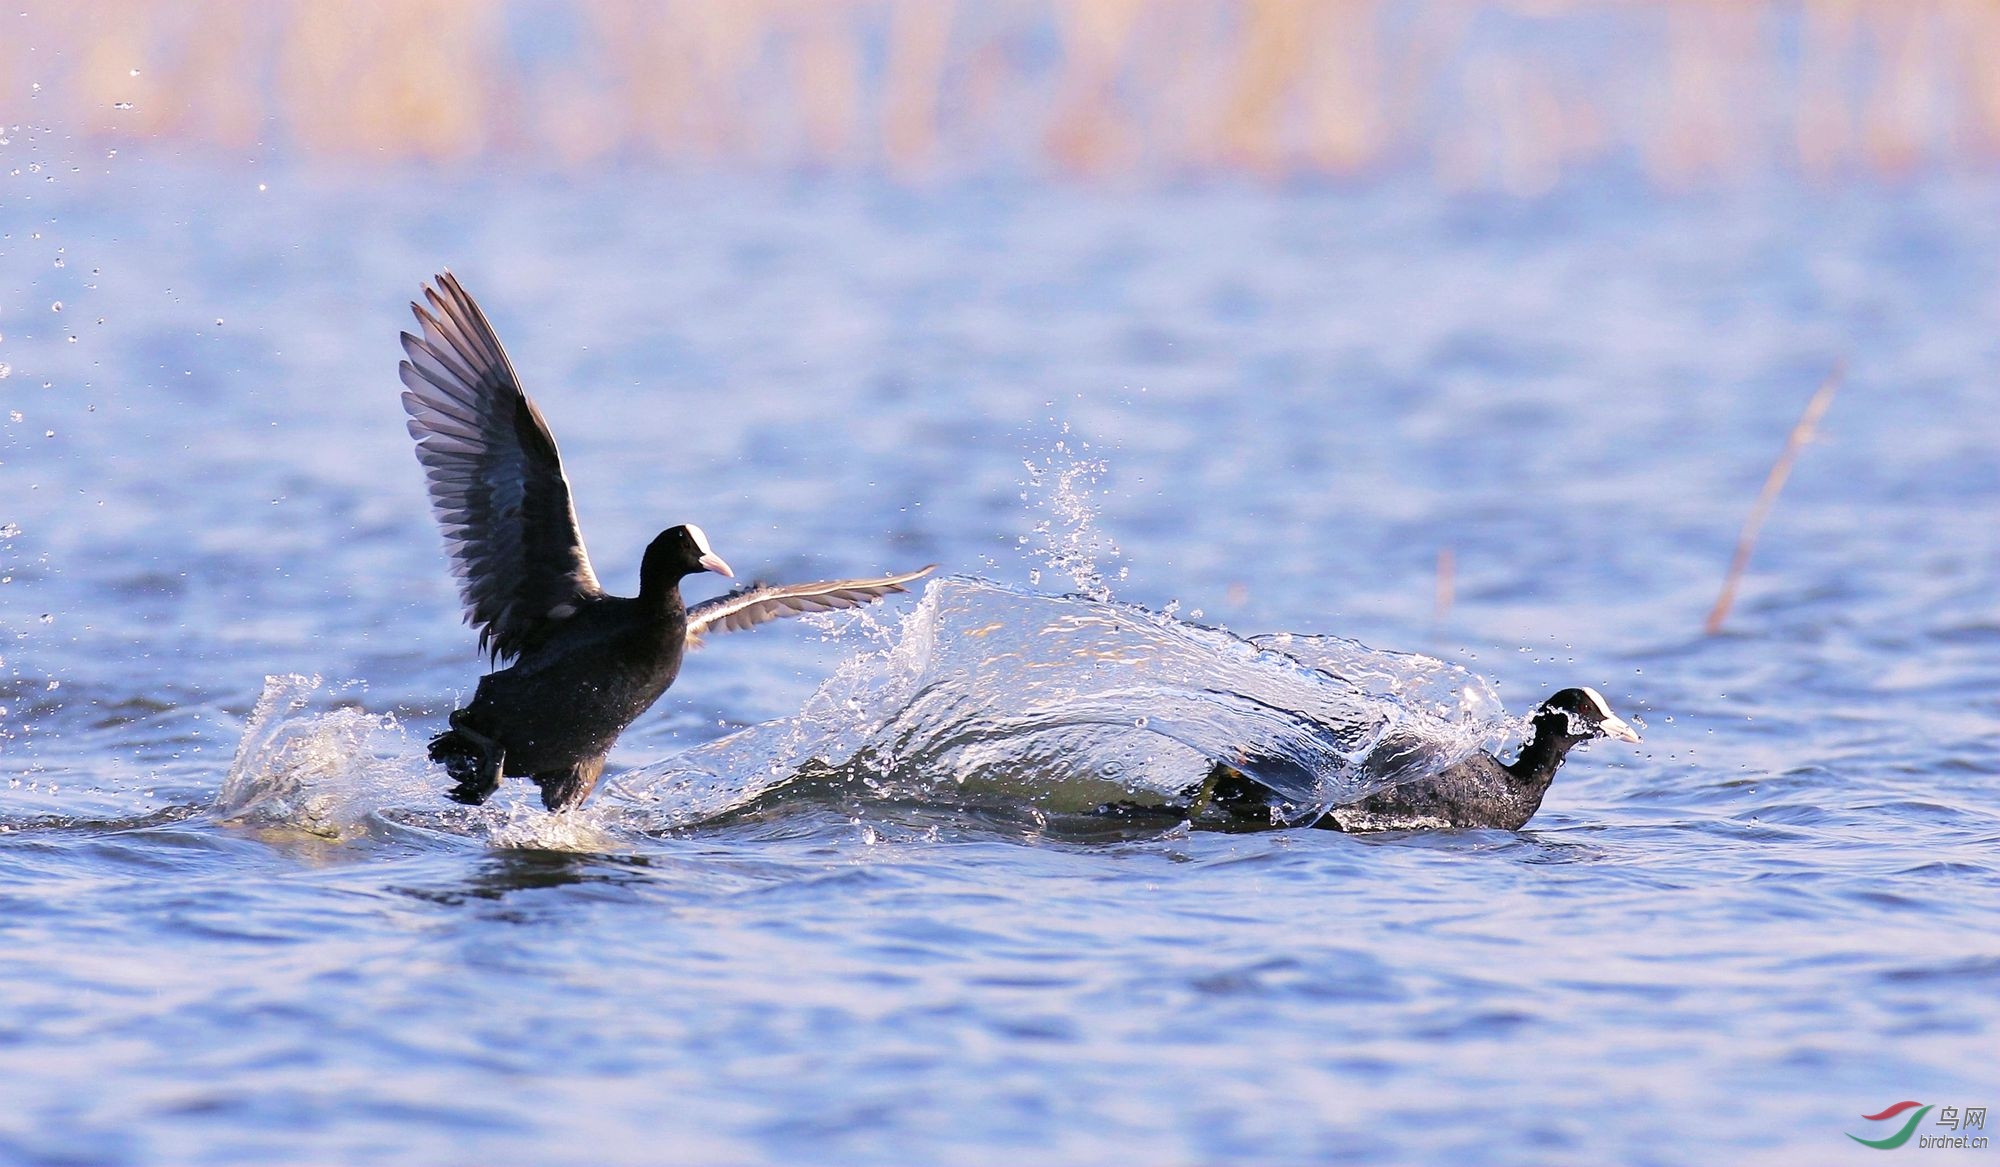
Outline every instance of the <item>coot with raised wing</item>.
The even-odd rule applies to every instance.
[[[705,632],[742,629],[785,615],[854,607],[900,591],[933,568],[882,578],[748,588],[687,608],[679,592],[682,578],[705,570],[734,575],[697,525],[678,525],[659,533],[643,555],[637,597],[611,596],[600,587],[587,556],[554,439],[540,411],[524,391],[484,312],[447,271],[411,305],[422,334],[403,333],[402,399],[470,624],[495,663],[513,662],[481,678],[471,704],[451,714],[451,728],[431,741],[428,755],[455,780],[449,797],[473,805],[487,800],[505,775],[531,777],[550,811],[572,808],[588,798],[620,733],[674,683],[686,648]]]

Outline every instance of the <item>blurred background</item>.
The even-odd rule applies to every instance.
[[[279,159],[374,167],[409,161],[550,171],[621,163],[878,173],[917,183],[981,174],[1020,172],[1130,184],[1234,172],[1272,181],[1420,172],[1451,188],[1539,195],[1579,172],[1614,165],[1676,190],[1774,170],[1822,181],[1990,166],[2000,154],[2000,9],[1988,0],[755,0],[436,0],[426,3],[94,0],[10,12],[0,51],[6,122],[110,145],[153,141],[240,162]]]

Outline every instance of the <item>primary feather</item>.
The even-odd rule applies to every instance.
[[[688,611],[687,640],[690,647],[698,647],[705,633],[743,630],[780,617],[854,608],[906,590],[907,584],[934,571],[936,563],[911,572],[874,579],[839,580],[789,585],[752,585],[695,605]]]
[[[589,562],[554,439],[538,408],[524,391],[490,323],[449,272],[443,272],[412,308],[422,334],[403,333],[402,399],[465,609],[466,621],[479,629],[481,646],[496,660],[517,657],[583,604],[604,595]]]

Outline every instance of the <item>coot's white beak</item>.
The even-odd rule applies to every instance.
[[[1609,715],[1599,723],[1599,729],[1605,736],[1629,743],[1637,744],[1641,742],[1641,737],[1634,727],[1616,715]]]
[[[683,525],[699,554],[697,562],[702,568],[734,579],[734,574],[730,567],[717,555],[712,551],[705,532],[698,526],[692,523]]]

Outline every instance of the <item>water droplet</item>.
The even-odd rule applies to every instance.
[[[130,102],[114,102],[112,108],[120,110],[130,110],[134,108],[134,104]]]
[[[12,539],[18,537],[22,532],[22,528],[17,524],[10,522],[0,526],[0,539]]]
[[[137,68],[133,68],[129,70],[128,76],[133,77],[137,77],[141,75],[141,71]]]
[[[63,305],[62,301],[58,300],[52,303],[51,308],[52,312],[60,313],[63,309]]]
[[[3,380],[10,376],[12,372],[11,365],[4,362],[0,362],[0,380]]]
[[[46,624],[52,624],[55,619],[54,615],[49,613],[44,613],[39,618],[41,623]]]
[[[215,326],[219,327],[223,326],[225,322],[223,318],[219,317],[215,319]]]

